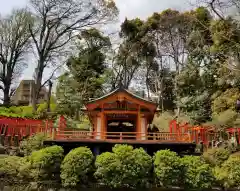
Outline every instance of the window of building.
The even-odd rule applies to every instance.
[[[29,96],[23,96],[23,101],[28,101],[29,100]]]
[[[44,99],[44,95],[40,94],[39,97],[39,99]]]
[[[30,88],[30,84],[28,83],[24,83],[23,86],[24,89],[26,89]]]

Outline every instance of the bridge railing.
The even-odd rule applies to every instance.
[[[156,133],[146,133],[126,132],[107,132],[103,133],[99,132],[79,131],[57,131],[56,133],[55,131],[54,139],[57,140],[108,140],[123,141],[127,140],[138,141],[146,141],[167,142],[192,142],[191,138],[189,134],[177,134],[164,132]]]

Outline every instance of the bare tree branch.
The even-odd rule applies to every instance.
[[[8,105],[10,104],[11,88],[12,81],[20,75],[25,68],[27,64],[26,63],[26,56],[30,48],[30,35],[28,31],[28,26],[32,21],[30,14],[24,9],[19,10],[13,10],[11,14],[3,18],[0,18],[0,80],[3,85],[2,89],[4,94],[4,104]]]
[[[78,33],[82,30],[93,26],[97,24],[105,23],[112,20],[116,15],[117,11],[115,6],[109,7],[105,0],[101,0],[31,0],[32,9],[33,15],[35,19],[35,24],[29,27],[29,28],[35,47],[37,51],[38,63],[36,70],[36,77],[35,81],[36,87],[33,93],[33,97],[32,101],[33,109],[36,110],[36,99],[42,86],[41,81],[42,81],[43,73],[45,67],[53,66],[57,63],[62,63],[56,65],[63,65],[64,60],[60,60],[67,56],[71,50],[68,49],[69,44],[75,39]],[[54,75],[55,71],[54,71],[50,78]],[[46,82],[42,83],[45,84]]]
[[[60,65],[54,69],[51,74],[48,78],[43,84],[42,82],[41,88],[45,86],[50,80],[52,80],[57,70],[58,70],[63,66]]]
[[[216,9],[215,5],[214,5],[216,2],[216,0],[211,0],[209,3],[210,6],[212,10],[220,19],[224,20],[224,17],[220,15],[220,14]]]

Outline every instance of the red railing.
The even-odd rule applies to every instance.
[[[179,132],[170,132],[150,133],[144,134],[146,133],[126,132],[105,132],[107,133],[95,132],[84,131],[74,130],[66,130],[66,120],[62,115],[56,130],[53,126],[53,121],[49,120],[37,120],[12,118],[0,117],[0,129],[1,141],[6,141],[6,145],[13,145],[15,138],[19,143],[24,137],[31,136],[37,133],[42,133],[47,134],[52,137],[53,140],[89,140],[93,141],[106,140],[119,142],[124,141],[139,141],[144,142],[148,141],[157,142],[192,142],[192,135],[184,132],[177,131]]]
[[[29,119],[13,118],[1,117],[0,120],[0,133],[1,143],[9,146],[18,144],[21,140],[25,137],[31,136],[37,133],[42,133],[50,135],[52,135],[54,131],[53,122],[54,121],[48,120],[39,120]]]
[[[126,132],[108,132],[104,133],[98,132],[78,131],[57,131],[56,133],[55,131],[54,139],[57,140],[75,140],[73,141],[80,140],[104,140],[125,141],[143,141],[164,142],[187,142],[185,143],[191,142],[191,139],[189,134],[180,134],[182,135],[171,133],[164,133],[166,132],[158,133],[150,133],[144,134],[146,133]]]

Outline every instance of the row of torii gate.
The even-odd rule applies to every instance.
[[[237,127],[227,128],[221,131],[219,131],[215,128],[211,126],[193,126],[188,123],[177,123],[176,119],[169,122],[169,132],[172,133],[182,134],[183,133],[188,133],[191,138],[191,140],[197,144],[201,143],[208,147],[209,146],[213,144],[213,142],[217,142],[221,141],[226,140],[228,141],[233,139],[233,137],[237,144],[240,144],[240,128]]]

